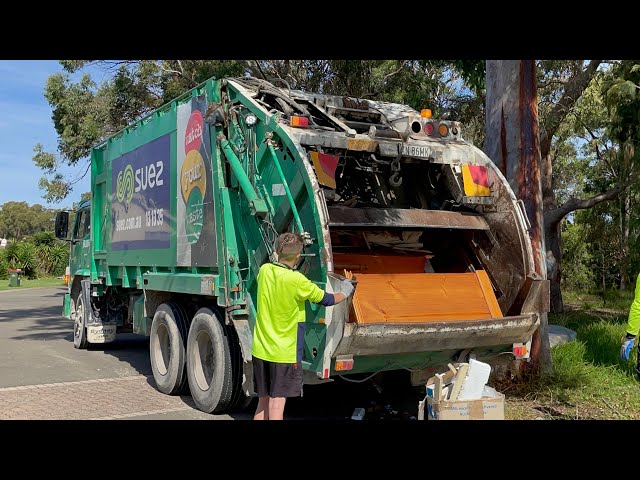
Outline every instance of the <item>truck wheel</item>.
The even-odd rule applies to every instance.
[[[163,393],[170,395],[176,395],[184,391],[187,384],[187,379],[185,369],[185,347],[188,329],[187,318],[183,308],[174,302],[161,304],[155,312],[150,332],[150,358],[153,375],[157,389]]]
[[[228,409],[233,398],[232,361],[228,338],[219,313],[208,308],[201,308],[194,317],[191,324],[187,342],[187,373],[190,391],[196,406],[202,411],[208,413],[219,413]]]
[[[78,349],[86,349],[88,346],[87,333],[84,315],[84,306],[82,296],[82,292],[79,292],[78,296],[75,301],[75,315],[72,309],[72,315],[74,319],[74,347]]]
[[[243,359],[238,336],[234,327],[231,325],[224,325],[229,345],[232,369],[232,398],[229,405],[229,410],[239,412],[247,408],[253,397],[246,396],[243,390]]]

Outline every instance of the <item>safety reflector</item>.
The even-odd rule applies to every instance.
[[[297,116],[292,116],[290,122],[291,127],[295,127],[302,128],[308,127],[309,123],[309,119],[307,117]]]
[[[462,164],[462,170],[464,186],[464,191],[466,196],[489,196],[491,192],[490,191],[487,168],[485,166]]]
[[[354,363],[352,355],[343,355],[336,357],[335,368],[336,371],[343,371],[352,370]]]
[[[309,154],[312,160],[315,171],[317,176],[318,182],[322,185],[335,189],[336,187],[335,173],[340,157],[335,155],[331,155],[312,151]]]

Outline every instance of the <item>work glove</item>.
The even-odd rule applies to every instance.
[[[631,351],[634,345],[635,335],[628,334],[622,338],[622,342],[620,352],[620,357],[621,361],[628,361]]]
[[[341,283],[341,293],[343,293],[347,298],[352,294],[354,290],[354,286],[350,280],[342,280]]]

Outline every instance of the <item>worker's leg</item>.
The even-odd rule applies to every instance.
[[[636,337],[636,342],[638,342],[637,351],[637,363],[636,367],[637,379],[640,381],[640,335]]]
[[[282,363],[272,363],[270,366],[271,388],[271,399],[269,403],[269,420],[282,420],[286,401],[290,397],[297,397],[302,396],[303,378],[302,366],[301,363],[286,364]]]
[[[270,380],[268,363],[254,356],[252,361],[253,365],[254,386],[254,390],[257,394],[259,398],[258,405],[254,416],[254,420],[269,420],[270,387]]]
[[[283,416],[286,399],[285,397],[270,397],[269,401],[268,416],[268,420],[283,420]]]
[[[258,405],[256,411],[254,415],[254,420],[270,420],[270,409],[271,397],[266,396],[264,397],[259,397]]]

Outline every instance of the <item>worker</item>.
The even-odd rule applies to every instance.
[[[322,290],[294,268],[299,262],[303,248],[303,239],[300,234],[286,233],[279,236],[276,249],[278,261],[263,264],[258,273],[256,322],[254,327],[252,348],[254,380],[254,387],[259,399],[253,420],[282,420],[287,397],[302,397],[303,378],[302,357],[305,327],[305,300],[328,307],[341,302],[350,296],[354,290],[350,275],[340,283],[340,292],[332,294]]]
[[[626,333],[623,337],[620,352],[620,359],[625,362],[628,361],[629,357],[640,328],[640,274],[639,274],[636,281],[635,296],[630,308],[628,319],[628,321],[625,327]],[[638,380],[640,380],[640,341],[638,344],[638,352],[636,370],[638,376]]]

